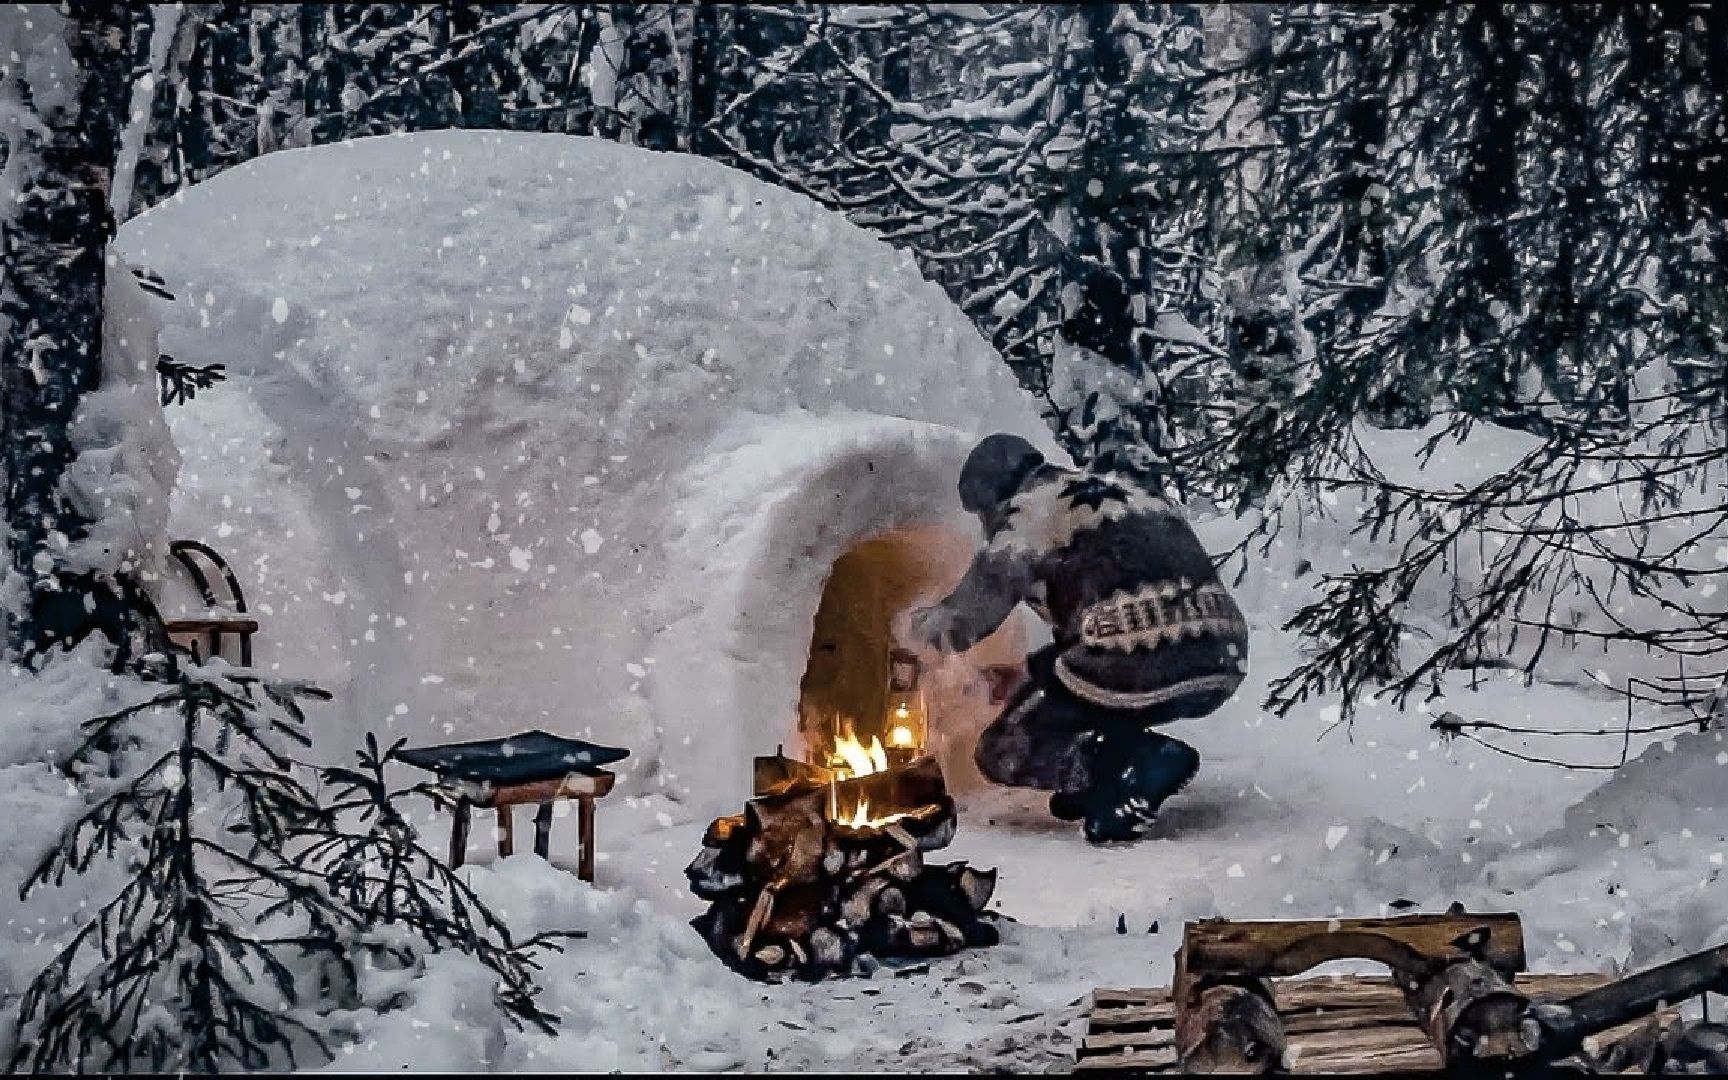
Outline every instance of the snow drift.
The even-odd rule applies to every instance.
[[[221,547],[240,571],[262,621],[258,663],[322,681],[342,705],[317,723],[323,753],[344,756],[367,728],[425,739],[477,738],[535,726],[631,747],[634,783],[733,804],[748,781],[748,754],[769,752],[789,732],[823,576],[849,543],[900,524],[949,522],[962,529],[952,481],[975,434],[1010,429],[1052,445],[1034,406],[984,340],[910,259],[810,201],[709,161],[553,135],[438,132],[274,154],[227,172],[128,223],[118,240],[125,257],[163,274],[180,299],[163,313],[163,348],[185,363],[226,363],[232,380],[172,414],[185,463],[170,529]]]

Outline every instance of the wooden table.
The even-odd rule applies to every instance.
[[[555,805],[559,799],[575,800],[578,811],[579,843],[578,878],[592,882],[595,874],[595,800],[611,792],[617,777],[603,766],[628,756],[628,751],[533,730],[504,738],[396,751],[396,759],[434,773],[454,804],[449,863],[456,868],[464,863],[474,807],[493,809],[497,818],[496,840],[500,857],[514,853],[513,808],[525,804],[536,804],[534,851],[543,858],[549,858],[550,835]]]
[[[559,779],[486,786],[481,789],[452,785],[456,801],[449,856],[451,867],[462,866],[471,827],[472,807],[494,808],[497,819],[497,853],[503,858],[514,854],[513,808],[518,805],[536,803],[534,853],[549,860],[550,835],[556,801],[560,799],[574,800],[577,804],[579,837],[578,878],[592,883],[595,875],[595,800],[611,792],[615,782],[615,774],[602,768],[587,774],[575,774]]]

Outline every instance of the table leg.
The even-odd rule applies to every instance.
[[[469,803],[458,801],[454,810],[449,862],[453,869],[461,866],[465,859],[465,854],[471,820],[471,811]]]
[[[535,817],[535,829],[534,852],[543,859],[549,859],[550,838],[554,809],[554,802],[548,801],[540,804]]]
[[[497,826],[497,846],[500,857],[508,857],[513,854],[514,845],[513,840],[513,807],[509,805],[501,805],[496,808]]]
[[[578,796],[579,835],[580,847],[578,874],[579,879],[593,883],[595,874],[594,801],[591,796]]]

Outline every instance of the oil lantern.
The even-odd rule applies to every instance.
[[[920,755],[927,743],[927,716],[924,696],[920,684],[922,665],[917,655],[909,650],[894,647],[889,653],[888,678],[884,724],[885,749],[892,764],[904,765]]]

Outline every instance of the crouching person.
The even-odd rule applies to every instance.
[[[1195,749],[1153,729],[1176,719],[1208,715],[1228,699],[1244,679],[1246,623],[1179,509],[1118,476],[1059,468],[1017,435],[997,434],[985,438],[968,457],[958,484],[962,505],[982,520],[987,541],[958,587],[939,604],[913,612],[907,627],[914,642],[946,652],[965,651],[994,631],[1023,600],[1051,625],[1054,642],[1027,657],[1028,677],[980,739],[975,759],[984,774],[996,783],[1051,791],[1051,813],[1066,820],[1083,820],[1086,838],[1095,842],[1134,840],[1199,768]]]

